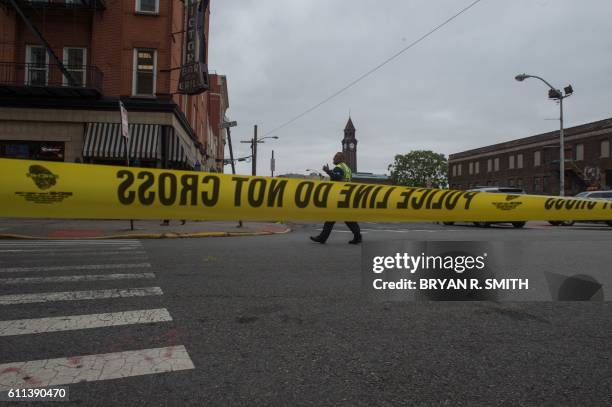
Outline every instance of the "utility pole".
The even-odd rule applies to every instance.
[[[237,122],[235,121],[231,121],[233,122],[225,122],[221,123],[220,128],[222,129],[226,129],[227,131],[228,142],[229,148],[232,173],[234,175],[236,174],[234,158],[233,154],[233,150],[231,138],[231,130],[230,132],[231,127],[233,127],[237,126]],[[241,220],[239,220],[238,227],[242,227],[243,225]]]
[[[257,146],[258,142],[257,137],[257,125],[254,125],[254,136],[252,140],[251,139],[252,157],[252,175],[255,176],[257,171]]]
[[[270,163],[271,167],[271,177],[274,177],[275,165],[274,150],[272,150],[272,154]]]

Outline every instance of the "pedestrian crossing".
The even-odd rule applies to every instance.
[[[28,335],[43,335],[45,341],[53,342],[54,336],[66,332],[82,340],[87,332],[116,336],[116,343],[122,343],[118,330],[134,326],[143,326],[142,335],[146,335],[147,327],[171,327],[173,320],[168,309],[161,307],[150,307],[150,300],[163,301],[163,289],[154,283],[157,278],[141,241],[135,240],[59,240],[33,241],[0,241],[0,337],[7,345],[28,343]],[[111,349],[99,348],[99,352],[77,355],[70,351],[70,343],[61,340],[49,359],[20,360],[0,352],[0,393],[10,389],[69,385],[75,383],[125,378],[135,376],[160,374],[195,369],[186,347],[172,340],[157,347],[138,349]],[[130,304],[136,304],[149,298],[148,308],[130,305],[119,311],[113,300],[126,301]],[[48,315],[47,306],[59,309],[62,315]],[[28,318],[14,319],[20,313],[26,312]],[[83,309],[104,311],[84,314]]]

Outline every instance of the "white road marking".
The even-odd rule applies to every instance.
[[[9,336],[29,334],[87,329],[128,325],[135,324],[142,324],[173,321],[167,309],[162,308],[160,309],[150,309],[98,314],[66,316],[43,318],[0,321],[0,336]]]
[[[7,391],[12,388],[28,388],[65,385],[75,383],[97,381],[170,372],[183,370],[194,369],[194,365],[183,345],[112,353],[32,361],[7,363],[0,365],[0,391]]]
[[[66,292],[54,292],[40,293],[18,294],[6,295],[0,296],[0,305],[7,305],[59,301],[92,300],[114,298],[139,297],[153,295],[164,295],[160,287],[145,287],[143,288],[109,289],[101,290],[74,291]]]
[[[55,254],[59,254],[63,256],[74,255],[97,255],[95,254],[104,255],[110,254],[133,255],[138,255],[136,254],[146,255],[146,251],[130,249],[123,249],[111,248],[114,250],[102,250],[98,248],[97,250],[90,250],[92,249],[75,251],[75,249],[64,250],[52,249],[0,249],[0,253],[41,253],[44,255]]]
[[[152,264],[148,263],[138,263],[116,264],[111,263],[105,264],[78,265],[52,266],[19,267],[0,268],[0,273],[7,272],[25,272],[48,271],[80,270],[94,270],[115,269],[138,268],[150,268]]]
[[[155,273],[124,273],[122,274],[111,274],[89,275],[58,276],[50,277],[36,277],[14,278],[0,278],[0,285],[25,284],[54,283],[55,282],[69,282],[92,281],[121,280],[124,279],[138,279],[155,278]]]
[[[77,245],[79,244],[98,245],[102,244],[121,245],[140,245],[143,243],[139,240],[132,239],[122,240],[118,240],[112,239],[108,240],[98,240],[86,239],[82,240],[74,239],[53,239],[51,240],[8,240],[0,242],[0,245],[52,245],[73,244]]]

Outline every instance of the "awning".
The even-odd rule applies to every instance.
[[[87,123],[86,126],[84,147],[83,150],[83,157],[104,158],[111,158],[116,159],[125,158],[125,140],[121,133],[121,123]],[[129,150],[129,155],[131,159],[151,159],[155,160],[160,158],[160,147],[161,125],[147,124],[129,124],[130,134],[128,146]]]
[[[172,128],[168,136],[168,161],[183,163],[187,164],[190,167],[195,167],[199,161],[197,158],[197,150],[192,141],[187,142]]]

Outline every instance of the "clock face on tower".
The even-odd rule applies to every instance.
[[[351,142],[349,145],[349,149],[352,150],[355,148],[355,144]]]

